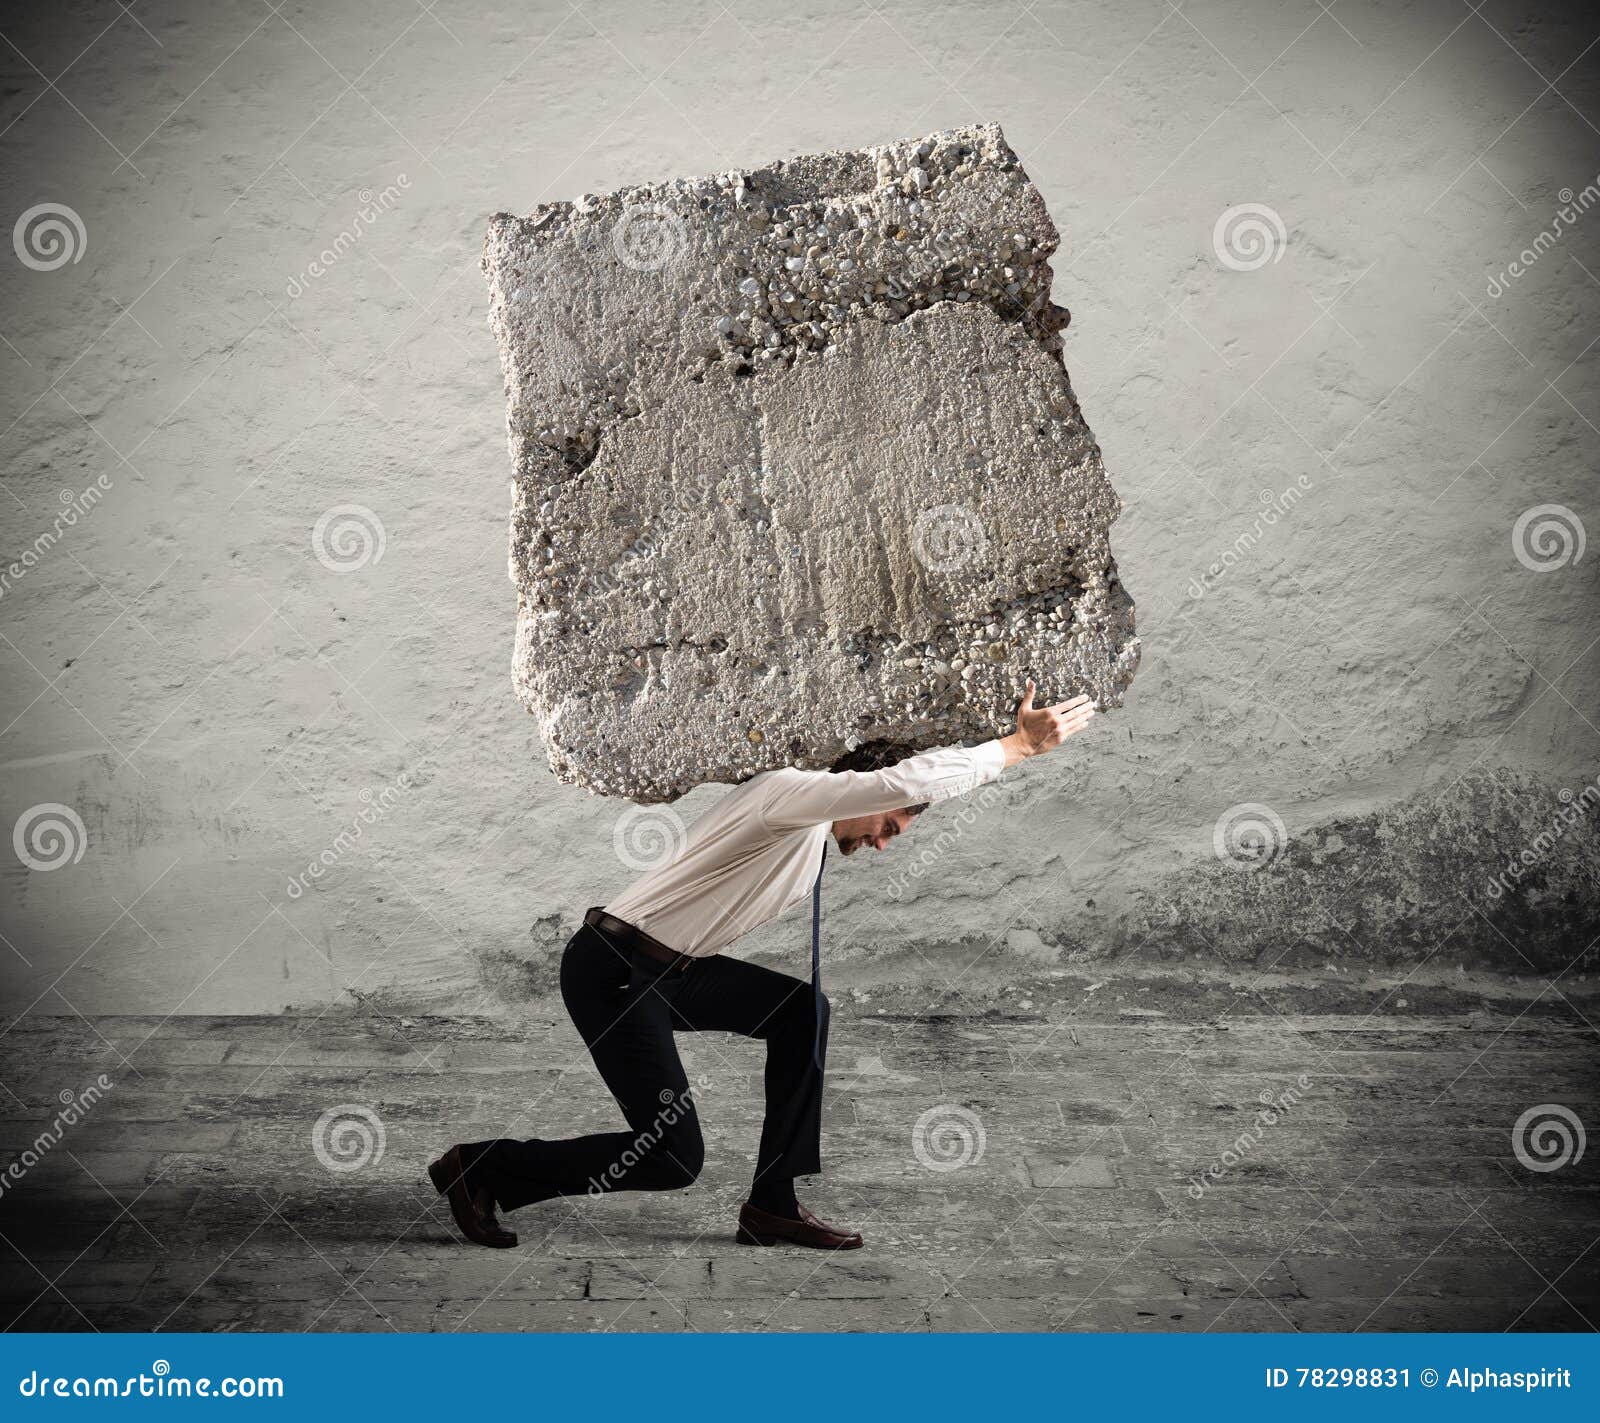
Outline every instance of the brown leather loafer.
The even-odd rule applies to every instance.
[[[803,1205],[799,1206],[799,1220],[764,1212],[747,1201],[740,1208],[736,1239],[739,1244],[766,1246],[792,1244],[818,1249],[841,1250],[861,1248],[864,1242],[859,1232],[840,1229],[820,1219]]]
[[[440,1158],[429,1165],[428,1174],[437,1191],[446,1198],[458,1227],[468,1241],[490,1248],[509,1248],[518,1245],[518,1236],[498,1222],[492,1194],[486,1188],[469,1186],[459,1144],[449,1148]]]

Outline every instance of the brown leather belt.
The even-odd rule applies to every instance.
[[[668,964],[670,971],[683,971],[697,961],[694,957],[680,953],[650,936],[642,930],[596,906],[586,910],[585,923],[594,928],[615,944],[625,949],[635,949],[649,957]]]

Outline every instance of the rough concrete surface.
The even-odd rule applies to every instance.
[[[889,741],[916,750],[1004,733],[1021,677],[1035,676],[1043,701],[1089,692],[1099,706],[1118,705],[1139,660],[1131,600],[1119,583],[1108,534],[1120,507],[1068,382],[1058,334],[1069,315],[1050,301],[1050,259],[1059,241],[1040,196],[995,124],[857,151],[801,157],[757,170],[621,190],[491,221],[483,258],[508,398],[515,480],[510,565],[518,590],[516,690],[540,721],[554,772],[597,791],[651,802],[787,764],[824,768],[861,741]]]
[[[98,6],[12,6],[0,59],[0,999],[18,1013],[265,1013],[365,1001],[404,1012],[515,1012],[581,914],[639,872],[617,852],[622,806],[559,781],[507,677],[516,592],[506,581],[506,409],[480,261],[490,217],[600,193],[998,121],[1061,236],[1049,263],[1051,300],[1073,311],[1062,354],[1122,500],[1110,551],[1138,603],[1142,664],[1121,708],[1050,758],[1009,773],[993,795],[929,813],[887,853],[828,866],[826,969],[869,992],[895,977],[1005,991],[1118,956],[1179,974],[1201,963],[1312,965],[1331,976],[1539,969],[1561,994],[1592,975],[1593,842],[1558,819],[1575,804],[1591,828],[1600,755],[1594,474],[1600,459],[1600,211],[1579,201],[1600,170],[1600,19],[1583,6],[1417,3],[943,4],[490,3]],[[71,208],[85,235],[59,265],[17,257],[15,224],[41,203]],[[18,822],[52,805],[71,848],[52,870],[15,853]],[[736,949],[803,973],[808,939],[798,913]],[[847,322],[849,341],[922,342],[957,309],[945,303],[895,323]],[[1230,824],[1276,825],[1278,854],[1230,853]],[[722,791],[710,784],[646,813],[687,823]],[[1488,883],[1525,850],[1535,863],[1496,901]],[[1023,334],[996,315],[973,344]],[[626,437],[663,441],[641,412]],[[838,353],[795,356],[821,374]]]
[[[1254,991],[1198,975],[1182,983],[1061,979],[1048,1011],[934,1011],[908,989],[888,1008],[840,999],[824,1118],[824,1174],[800,1193],[827,1217],[861,1228],[867,1247],[844,1254],[739,1248],[731,1238],[759,1131],[760,1046],[711,1033],[682,1041],[708,1142],[706,1171],[686,1192],[548,1202],[510,1215],[522,1243],[501,1253],[461,1245],[421,1166],[453,1137],[614,1129],[617,1111],[556,1002],[513,1021],[322,1016],[34,1019],[0,1045],[0,1073],[14,1090],[0,1121],[6,1154],[25,1149],[59,1115],[62,1082],[81,1088],[103,1072],[115,1084],[0,1203],[0,1230],[34,1265],[0,1271],[0,1327],[52,1330],[665,1331],[1589,1331],[1600,1325],[1600,1276],[1584,1262],[1597,1234],[1596,1153],[1576,1158],[1556,1116],[1518,1123],[1529,1102],[1593,1100],[1593,993],[1570,1000],[1460,984],[1402,1012],[1406,983],[1335,996],[1257,980]]]

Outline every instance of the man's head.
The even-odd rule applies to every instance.
[[[834,821],[831,828],[841,854],[847,855],[864,846],[882,851],[898,835],[908,829],[915,816],[928,808],[925,803],[891,811],[853,817]],[[865,743],[841,757],[830,766],[831,772],[858,771],[869,772],[889,768],[912,753],[905,745],[887,741],[874,741]]]

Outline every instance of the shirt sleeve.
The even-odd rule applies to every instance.
[[[972,748],[944,747],[913,755],[888,768],[870,772],[828,772],[791,769],[775,774],[761,811],[765,822],[772,830],[783,830],[945,800],[997,779],[1005,768],[1005,751],[997,738]]]

